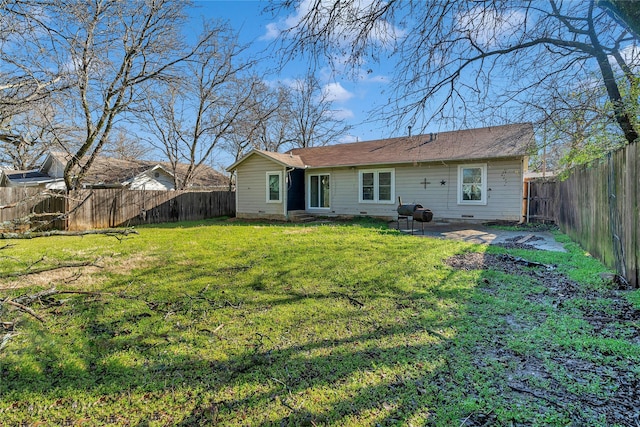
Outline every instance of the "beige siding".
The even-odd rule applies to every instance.
[[[396,195],[401,196],[404,204],[420,204],[424,207],[433,210],[434,218],[468,220],[520,220],[522,213],[523,181],[522,160],[517,159],[505,161],[469,162],[473,164],[479,164],[483,163],[487,165],[487,205],[458,205],[458,166],[465,163],[456,163],[444,165],[424,165],[396,168]],[[426,189],[423,183],[426,179]]]
[[[236,208],[237,216],[241,218],[262,218],[285,219],[286,193],[286,186],[282,186],[281,203],[266,203],[266,173],[269,172],[281,171],[283,180],[286,176],[284,167],[263,157],[257,155],[253,155],[244,161],[236,170],[236,182],[237,204]]]
[[[522,159],[482,162],[469,162],[475,164],[483,163],[487,165],[487,205],[458,205],[458,165],[467,163],[404,165],[400,166],[380,166],[380,168],[393,168],[395,172],[395,185],[394,204],[376,203],[359,203],[359,168],[314,169],[308,172],[304,188],[308,188],[308,174],[329,173],[331,182],[330,209],[306,209],[311,213],[331,215],[363,215],[388,218],[397,217],[397,197],[401,197],[404,204],[420,204],[424,207],[432,210],[436,219],[480,220],[511,220],[516,221],[521,219],[522,193],[523,188]],[[367,167],[361,169],[376,169]]]

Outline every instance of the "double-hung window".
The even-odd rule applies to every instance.
[[[275,172],[266,172],[266,203],[280,203],[282,200],[282,171],[277,171]]]
[[[487,202],[487,169],[486,164],[474,164],[472,165],[462,165],[458,166],[458,204],[465,205],[485,205]]]
[[[394,203],[395,174],[393,169],[379,169],[375,170],[359,170],[359,203]]]

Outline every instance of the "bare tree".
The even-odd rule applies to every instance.
[[[55,51],[63,59],[73,76],[72,86],[65,94],[65,112],[77,131],[73,136],[79,141],[78,148],[73,150],[64,172],[65,183],[68,189],[73,189],[79,184],[106,143],[119,118],[137,108],[144,96],[143,85],[152,81],[161,81],[170,77],[174,66],[191,57],[196,49],[185,46],[181,32],[186,19],[183,10],[188,2],[175,0],[133,0],[125,2],[104,0],[81,1],[77,0],[56,0],[41,4],[51,23],[50,31],[55,34]]]
[[[291,91],[290,115],[292,122],[292,130],[297,137],[293,148],[301,148],[326,145],[336,142],[352,128],[336,115],[337,111],[333,109],[333,102],[328,92],[321,87],[319,81],[313,74],[309,73],[305,78],[297,80],[292,86]]]
[[[228,140],[226,148],[237,159],[251,149],[257,149],[271,151],[283,151],[288,149],[327,145],[336,142],[352,128],[337,116],[337,111],[333,109],[333,102],[329,93],[323,89],[315,76],[309,75],[291,82],[266,83],[257,77],[253,77],[255,91],[251,101],[247,103]]]
[[[108,141],[103,148],[103,154],[108,157],[113,158],[127,160],[141,160],[151,152],[150,147],[137,135],[124,127],[121,127],[116,129],[112,132]]]
[[[271,85],[254,75],[243,85],[254,87],[254,92],[252,97],[239,116],[225,144],[225,149],[237,160],[250,149],[257,149],[271,151],[279,151],[281,147],[289,145],[295,140],[296,136],[292,131],[290,114],[291,110],[291,98],[289,88],[281,84]]]
[[[173,169],[176,188],[185,188],[189,186],[198,168],[216,154],[215,149],[229,138],[237,121],[253,98],[255,81],[243,79],[243,73],[250,70],[253,62],[240,58],[246,47],[238,44],[236,36],[224,25],[206,26],[199,49],[190,59],[182,70],[182,78],[171,79],[158,86],[148,87],[145,111],[148,117],[146,130],[151,134],[150,143],[163,152],[168,159]],[[179,164],[186,164],[186,169],[179,174],[176,173]]]
[[[640,38],[640,6],[636,1],[622,0],[597,0],[597,5],[609,11],[612,16],[620,21],[624,25],[634,34],[636,38]]]
[[[521,106],[523,100],[533,103],[544,97],[544,83],[552,79],[562,87],[571,88],[574,83],[589,77],[589,70],[598,70],[600,83],[605,89],[614,112],[614,120],[627,141],[632,142],[638,139],[638,127],[625,104],[619,76],[624,75],[629,83],[636,75],[634,69],[621,53],[634,42],[633,36],[592,1],[581,2],[556,0],[540,1],[487,0],[480,2],[445,0],[424,2],[415,0],[325,1],[272,0],[274,9],[293,13],[298,19],[296,24],[282,30],[283,51],[291,57],[303,53],[312,58],[347,58],[347,64],[358,67],[378,58],[381,53],[392,57],[398,64],[394,81],[396,95],[385,111],[397,124],[414,122],[427,123],[432,119],[449,119],[459,123],[465,120],[465,112],[481,110],[486,118],[497,108]]]
[[[31,102],[29,109],[6,118],[3,126],[3,130],[0,134],[0,164],[19,170],[27,170],[36,168],[47,152],[53,149],[60,149],[61,145],[57,138],[60,124],[56,116],[57,108],[48,99],[45,101]]]
[[[13,134],[8,123],[20,115],[31,110],[35,105],[48,98],[52,93],[68,88],[68,72],[58,60],[55,48],[55,34],[48,27],[48,18],[38,2],[27,0],[0,0],[0,136],[7,140],[20,138],[20,135]]]
[[[530,165],[533,169],[542,169],[548,166],[560,173],[576,165],[587,163],[602,156],[608,152],[624,146],[627,142],[613,118],[614,114],[612,106],[609,102],[605,88],[594,78],[577,82],[570,88],[562,88],[556,87],[547,89],[548,98],[539,104],[529,104],[527,110],[527,119],[535,122],[539,129],[538,135],[540,139],[540,153],[532,158]],[[637,112],[628,110],[636,125],[639,118]],[[623,99],[631,98],[631,94],[623,92]],[[633,102],[627,102],[626,106],[631,106]]]

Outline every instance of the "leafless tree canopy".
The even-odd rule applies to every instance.
[[[172,166],[175,178],[178,164],[185,164],[186,168],[179,183],[175,182],[176,188],[185,188],[189,186],[198,168],[204,163],[210,161],[222,144],[228,140],[240,118],[254,101],[255,81],[245,79],[244,75],[250,71],[255,62],[242,57],[247,47],[239,44],[236,35],[223,24],[210,23],[205,26],[199,48],[188,60],[176,68],[176,78],[147,86],[144,112],[141,116],[151,137],[150,142],[166,156]]]
[[[4,125],[6,121],[15,115],[28,111],[31,105],[48,97],[51,93],[67,87],[67,72],[57,60],[55,46],[56,34],[46,25],[47,15],[37,2],[26,0],[0,0],[0,134],[10,138],[11,134]]]
[[[273,10],[297,17],[296,24],[283,30],[281,40],[284,52],[291,57],[305,54],[312,58],[324,57],[336,65],[344,61],[357,68],[386,55],[398,63],[394,78],[395,90],[384,113],[398,124],[428,123],[429,119],[452,120],[461,125],[468,116],[481,112],[483,118],[504,107],[523,106],[522,101],[537,104],[548,95],[548,87],[571,88],[576,83],[594,76],[588,71],[597,70],[600,83],[613,107],[615,121],[628,142],[638,139],[638,125],[627,108],[629,100],[623,95],[634,91],[623,89],[637,81],[637,64],[630,61],[634,38],[623,27],[592,1],[533,0],[529,1],[497,0],[469,1],[443,0],[429,1],[415,0],[325,1],[271,0]]]

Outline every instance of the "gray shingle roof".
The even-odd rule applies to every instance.
[[[168,172],[172,174],[172,169],[169,163],[140,160],[130,160],[120,159],[98,156],[83,179],[83,182],[89,184],[120,184],[137,176],[147,170],[159,165]],[[191,187],[215,187],[226,186],[230,183],[228,177],[203,164],[197,169],[194,177],[191,183]],[[178,164],[176,168],[176,173],[181,180],[185,173],[189,165],[183,164]],[[60,152],[53,152],[50,154],[58,159],[63,163],[66,163],[70,155]]]
[[[454,161],[479,160],[495,158],[520,157],[528,154],[534,141],[533,126],[529,123],[482,128],[394,138],[379,140],[291,150],[289,153],[299,157],[307,167],[326,167],[370,165],[379,164],[422,163],[441,161]]]
[[[532,123],[515,124],[411,136],[307,148],[293,149],[286,153],[277,153],[260,150],[253,150],[226,169],[230,171],[234,169],[251,155],[259,155],[273,160],[287,167],[306,168],[336,167],[436,162],[445,161],[466,161],[521,157],[528,155],[534,145],[534,135]]]

